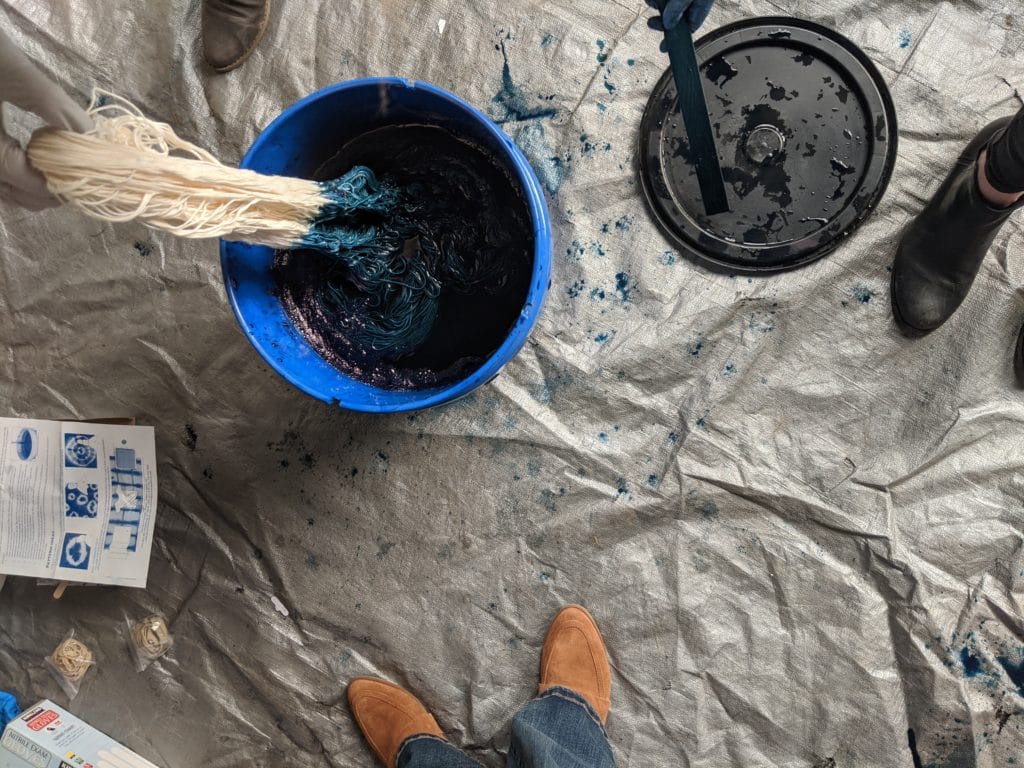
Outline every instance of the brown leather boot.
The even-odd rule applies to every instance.
[[[206,61],[216,72],[225,73],[241,65],[254,50],[266,31],[270,13],[270,0],[203,0],[201,20],[204,57]]]
[[[395,768],[399,749],[407,738],[424,733],[444,739],[443,733],[433,717],[419,700],[409,692],[394,684],[374,678],[356,678],[348,684],[347,695],[352,713],[361,731],[378,759],[391,768]]]
[[[553,687],[567,688],[582,696],[598,715],[602,723],[606,722],[610,706],[611,679],[607,652],[595,621],[585,609],[579,606],[571,605],[561,610],[552,623],[542,650],[540,684],[539,689],[541,693]]]

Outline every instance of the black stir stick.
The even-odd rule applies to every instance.
[[[672,30],[665,24],[665,41],[678,94],[681,114],[685,125],[692,157],[694,161],[706,214],[712,215],[728,212],[729,206],[715,142],[704,93],[691,28],[684,17]],[[668,0],[659,0],[659,10],[663,13]]]

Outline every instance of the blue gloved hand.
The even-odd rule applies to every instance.
[[[2,733],[7,724],[17,718],[21,712],[13,695],[0,690],[0,733]]]
[[[715,0],[666,0],[646,0],[647,4],[660,12],[660,15],[650,18],[647,24],[653,29],[661,31],[673,29],[685,18],[692,30],[696,31],[705,21]]]

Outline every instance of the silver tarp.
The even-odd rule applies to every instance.
[[[891,86],[900,117],[900,153],[893,184],[875,216],[834,255],[802,271],[765,279],[712,275],[673,253],[645,212],[634,170],[636,135],[646,99],[666,65],[641,0],[278,1],[266,40],[240,71],[215,77],[200,62],[198,1],[1,0],[0,24],[44,69],[84,102],[93,85],[114,90],[232,164],[283,107],[330,83],[366,75],[398,75],[437,83],[490,112],[528,153],[549,192],[555,235],[553,285],[542,320],[527,347],[494,383],[456,405],[411,416],[355,416],[312,400],[280,380],[245,341],[225,300],[216,243],[178,241],[132,225],[100,225],[72,211],[0,210],[0,414],[49,418],[132,416],[157,428],[161,501],[148,591],[73,588],[59,601],[28,579],[10,579],[0,594],[0,684],[27,704],[45,696],[67,703],[41,661],[70,628],[95,649],[98,662],[70,709],[165,768],[237,766],[368,766],[372,760],[344,706],[343,685],[355,675],[384,675],[421,695],[453,740],[487,765],[501,765],[511,717],[535,692],[540,644],[555,609],[569,601],[588,605],[604,630],[614,669],[610,736],[620,766],[897,767],[913,766],[906,732],[913,729],[923,766],[958,768],[1024,763],[1024,395],[1013,387],[1011,347],[1024,317],[1024,219],[1006,226],[963,310],[936,335],[912,342],[899,336],[890,317],[888,273],[900,229],[918,211],[969,137],[989,120],[1016,111],[1024,81],[1024,17],[1016,0],[933,2],[929,0],[719,0],[706,28],[751,16],[786,14],[816,20],[847,34],[873,58]],[[124,619],[165,611],[177,641],[169,657],[136,674],[121,633]],[[523,98],[553,95],[554,117],[518,121],[503,107],[504,49],[513,86]],[[11,110],[8,124],[24,138],[33,122]]]

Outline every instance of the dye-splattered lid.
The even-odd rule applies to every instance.
[[[826,27],[793,18],[771,17],[742,21],[716,30],[696,43],[704,88],[727,189],[731,212],[706,216],[670,70],[659,81],[645,111],[640,136],[640,171],[645,194],[658,223],[678,247],[708,266],[734,272],[774,272],[802,266],[829,253],[863,221],[883,196],[896,158],[897,130],[894,106],[885,83],[875,66],[852,42]]]

